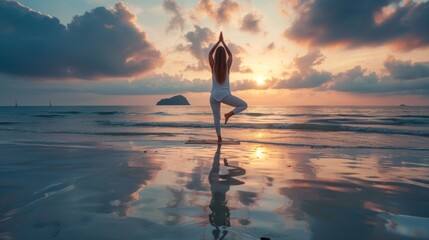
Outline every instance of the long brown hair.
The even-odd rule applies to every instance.
[[[213,70],[216,77],[216,79],[219,84],[223,84],[225,82],[226,76],[227,65],[226,58],[226,52],[223,46],[219,46],[216,50],[214,60],[215,58],[214,68]]]

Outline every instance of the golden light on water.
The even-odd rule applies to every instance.
[[[264,138],[265,134],[261,132],[259,132],[256,134],[256,138],[260,138],[258,139]]]
[[[257,147],[255,150],[255,155],[257,159],[263,159],[265,154],[265,147]]]

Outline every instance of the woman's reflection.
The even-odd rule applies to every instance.
[[[224,166],[226,166],[229,172],[225,175],[219,175],[220,169],[220,165],[221,145],[219,144],[216,151],[214,156],[212,168],[209,174],[209,181],[211,188],[211,193],[212,195],[209,207],[212,212],[209,216],[209,220],[211,225],[215,227],[212,233],[215,239],[218,240],[224,239],[228,232],[226,228],[230,226],[230,213],[229,209],[227,205],[226,197],[226,193],[230,188],[231,185],[240,185],[245,183],[233,177],[245,175],[246,171],[242,167],[230,166],[226,158],[224,158]],[[223,227],[222,235],[220,235],[221,232],[220,227]]]

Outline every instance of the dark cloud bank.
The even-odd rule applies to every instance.
[[[429,46],[429,1],[422,2],[410,1],[388,0],[304,0],[300,1],[295,1],[291,6],[297,15],[295,20],[290,27],[285,31],[285,35],[289,38],[312,45],[319,46],[340,44],[351,47],[374,45],[391,44],[398,48],[405,50]]]
[[[324,58],[323,54],[317,49],[308,51],[305,55],[295,57],[292,65],[296,70],[289,73],[284,73],[282,78],[277,78],[267,79],[264,85],[258,85],[256,81],[247,79],[243,80],[236,80],[231,82],[231,86],[232,90],[247,90],[256,89],[260,90],[271,89],[313,89],[319,91],[331,90],[361,94],[392,95],[390,94],[403,95],[416,95],[429,96],[429,62],[421,62],[413,63],[409,61],[403,61],[390,57],[384,63],[386,68],[387,74],[382,76],[358,66],[336,74],[329,72],[315,69],[315,67],[323,62]],[[86,92],[107,95],[133,95],[164,94],[190,92],[209,92],[211,85],[211,79],[195,79],[191,80],[185,79],[181,76],[173,76],[164,74],[147,77],[144,79],[130,82],[116,81],[109,81],[99,85],[93,82],[88,82],[81,86],[77,89],[72,86],[64,85],[51,90],[69,92]]]
[[[362,94],[377,94],[386,95],[391,94],[414,95],[422,95],[427,96],[429,93],[429,62],[415,62],[398,60],[392,57],[387,58],[384,63],[386,71],[386,75],[380,75],[365,69],[360,66],[356,66],[348,70],[336,74],[323,70],[318,70],[315,68],[324,61],[325,57],[319,49],[313,49],[303,56],[298,56],[293,59],[292,67],[297,69],[291,72],[285,72],[281,78],[277,78],[267,79],[264,85],[259,85],[253,80],[238,80],[231,83],[232,90],[269,89],[312,89],[320,91],[332,90]],[[195,92],[208,91],[211,85],[211,80],[181,80],[177,79],[177,83],[174,88],[178,90],[182,86],[187,86],[179,90]],[[171,85],[167,82],[173,81],[169,75],[164,86]],[[192,83],[196,83],[195,87]]]
[[[387,73],[384,75],[380,75],[362,68],[360,65],[345,71],[336,74],[322,70],[316,70],[315,66],[320,65],[325,59],[324,55],[317,48],[309,51],[306,55],[295,57],[292,64],[297,70],[290,73],[284,73],[285,78],[276,78],[269,80],[264,88],[281,89],[301,89],[332,90],[364,94],[386,94],[425,95],[429,95],[429,62],[415,62],[398,60],[393,57],[389,57],[384,63]]]
[[[319,49],[314,49],[302,56],[298,56],[293,59],[292,66],[296,70],[289,72],[284,72],[282,77],[267,79],[264,85],[258,85],[256,81],[248,79],[231,81],[232,90],[243,90],[288,89],[292,90],[299,89],[311,89],[319,91],[331,90],[361,94],[390,95],[414,95],[429,96],[429,62],[420,62],[402,61],[389,56],[384,63],[386,74],[380,75],[357,66],[345,71],[335,74],[327,71],[315,69],[326,59]],[[180,75],[171,75],[163,74],[148,76],[142,79],[128,82],[124,81],[104,81],[102,85],[93,81],[84,81],[77,85],[66,82],[55,82],[42,86],[38,84],[17,84],[13,81],[2,79],[3,85],[7,91],[15,90],[20,91],[25,90],[49,92],[81,92],[108,95],[137,95],[166,94],[190,92],[208,92],[211,87],[211,79],[185,79]]]
[[[369,72],[359,66],[357,66],[345,72],[340,73],[334,76],[329,87],[334,90],[341,91],[359,93],[375,93],[388,94],[393,93],[397,94],[424,95],[429,95],[429,63],[425,62],[417,63],[412,63],[409,61],[401,61],[390,57],[384,62],[388,74],[385,76],[379,76],[373,72]],[[418,69],[420,71],[414,71],[414,69]]]
[[[75,16],[72,21],[66,26],[60,23],[58,19],[34,11],[14,1],[0,1],[0,73],[36,78],[69,78],[92,79],[135,76],[144,74],[161,65],[163,61],[161,54],[147,39],[145,32],[141,31],[134,23],[135,16],[129,11],[123,3],[118,3],[112,10],[101,6],[80,16]]]

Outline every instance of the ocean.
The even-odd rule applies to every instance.
[[[293,146],[301,146],[331,148],[360,148],[429,150],[429,107],[396,106],[376,107],[348,106],[335,107],[329,106],[296,106],[290,107],[261,106],[253,107],[238,115],[232,117],[230,122],[226,125],[222,125],[223,137],[238,139],[243,142],[247,142]],[[184,141],[189,138],[216,139],[212,121],[211,107],[189,106],[141,106],[137,107],[119,106],[105,106],[55,107],[0,107],[0,139],[4,141],[18,140],[59,141],[97,140],[101,141],[156,140],[165,142],[172,141]],[[223,108],[224,113],[231,108]]]
[[[429,107],[373,107],[353,106],[347,107],[317,106],[251,107],[241,114],[232,117],[226,126],[222,124],[223,139],[240,139],[241,145],[224,145],[184,144],[187,139],[216,139],[210,107],[193,106],[121,106],[21,107],[0,107],[0,239],[213,239],[330,240],[335,239],[364,240],[421,240],[429,238]],[[225,106],[221,112],[230,111]]]

